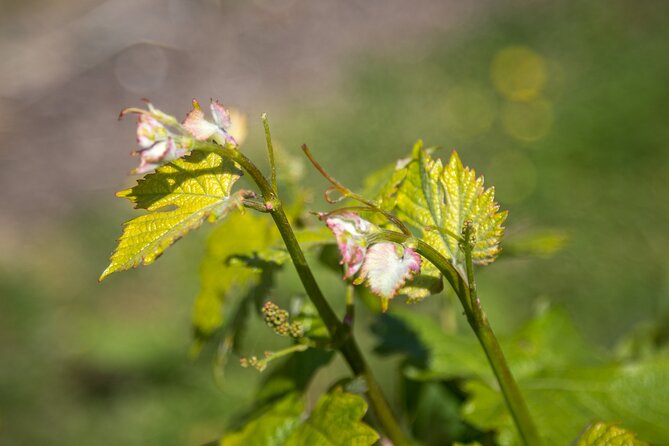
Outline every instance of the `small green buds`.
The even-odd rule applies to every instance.
[[[466,249],[470,251],[474,249],[476,245],[476,229],[471,219],[468,219],[463,222],[463,225],[461,233],[462,239],[459,243],[460,249],[464,251]]]
[[[262,312],[266,323],[270,327],[278,334],[282,336],[289,336],[296,339],[300,338],[304,336],[304,327],[298,322],[290,322],[289,317],[289,313],[279,307],[271,301],[267,301],[262,308]]]
[[[273,352],[269,351],[265,351],[262,359],[252,356],[248,358],[244,357],[240,358],[240,365],[245,368],[249,367],[253,367],[262,372],[272,360],[279,358],[292,353],[303,351],[309,348],[311,344],[304,339],[305,333],[303,325],[299,322],[291,322],[289,313],[271,301],[267,301],[263,306],[261,310],[266,324],[274,330],[274,332],[281,336],[288,336],[294,339],[301,341],[285,349]]]
[[[240,358],[240,365],[244,368],[252,367],[256,368],[260,372],[264,371],[267,366],[267,360],[272,357],[272,352],[264,352],[264,359],[259,359],[255,356],[248,358],[244,357]]]

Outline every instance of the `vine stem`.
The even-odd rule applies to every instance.
[[[271,215],[288,251],[298,275],[307,294],[314,305],[327,328],[333,342],[343,356],[350,368],[356,376],[360,376],[367,382],[367,397],[374,412],[385,433],[395,446],[409,446],[410,442],[403,432],[392,411],[389,404],[364,357],[350,329],[345,327],[325,298],[308,264],[278,197],[275,190],[255,164],[242,153],[229,145],[216,145],[204,142],[198,142],[195,149],[217,153],[236,162],[250,175],[258,187],[265,202],[265,206]]]
[[[471,252],[472,248],[472,233],[466,224],[461,245],[465,254],[467,280],[465,280],[452,263],[432,247],[423,241],[394,231],[385,231],[372,235],[369,239],[369,244],[384,241],[388,241],[405,244],[414,247],[416,251],[437,267],[451,285],[463,307],[469,324],[476,335],[484,351],[496,378],[519,433],[525,444],[531,446],[540,446],[544,443],[541,439],[517,384],[510,370],[500,345],[494,333],[478,298],[473,269]]]

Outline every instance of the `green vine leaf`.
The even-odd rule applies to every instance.
[[[251,289],[259,284],[264,269],[260,261],[251,266],[250,259],[254,259],[259,252],[274,244],[280,236],[269,218],[249,212],[232,215],[219,225],[210,235],[205,256],[200,266],[200,291],[195,301],[193,316],[193,324],[197,334],[206,337],[224,324],[224,303],[231,297],[243,296]]]
[[[545,444],[570,444],[586,424],[597,419],[615,420],[655,444],[669,444],[669,428],[665,422],[669,417],[669,390],[664,383],[669,382],[669,358],[660,355],[635,362],[619,363],[613,362],[587,344],[563,311],[553,309],[532,320],[514,334],[499,341]],[[385,353],[401,351],[407,353],[414,365],[405,372],[414,379],[438,380],[467,379],[464,389],[469,397],[461,412],[466,422],[483,431],[495,430],[500,446],[514,446],[522,444],[518,437],[515,425],[485,357],[472,334],[448,333],[431,318],[410,311],[397,311],[391,316],[402,321],[404,326],[376,326],[381,342],[376,350]],[[401,328],[410,332],[402,338],[387,336],[394,333],[402,333]],[[419,343],[409,344],[406,340],[412,333]]]
[[[229,353],[238,335],[238,331],[245,325],[243,320],[234,321],[235,317],[244,317],[248,311],[246,307],[264,299],[272,285],[274,276],[290,258],[277,230],[270,219],[262,215],[247,212],[232,215],[214,229],[208,241],[206,254],[201,264],[200,271],[201,288],[194,305],[192,321],[196,336],[193,353],[198,353],[204,341],[225,324],[225,340],[229,348],[219,348],[219,352]],[[332,243],[329,231],[325,227],[295,229],[295,234],[302,247],[306,250]],[[250,301],[238,308],[242,313],[228,315],[227,305],[231,300],[236,300],[241,296]],[[315,319],[319,319],[316,313]]]
[[[431,379],[448,380],[458,378],[475,378],[491,383],[495,382],[495,378],[488,365],[488,361],[475,336],[470,333],[450,333],[428,316],[415,312],[398,310],[391,316],[377,322],[374,327],[380,342],[376,347],[377,351],[386,354],[397,352],[405,353],[415,362],[424,364],[420,369],[410,369],[409,373],[416,379]],[[602,363],[601,355],[587,344],[576,330],[566,313],[558,309],[551,309],[533,319],[511,336],[501,339],[501,344],[515,377],[520,379],[546,369],[561,369],[570,367],[574,364],[587,365],[597,365]],[[415,339],[415,343],[407,343],[406,339],[397,338],[395,333],[405,333],[404,338]]]
[[[361,421],[367,409],[367,405],[362,397],[336,389],[322,397],[308,417],[303,416],[304,404],[299,393],[291,393],[279,400],[266,411],[245,425],[241,430],[225,436],[220,442],[220,446],[329,446],[370,446],[378,440],[379,436],[373,429]]]
[[[239,431],[228,434],[219,442],[219,446],[262,446],[271,445],[278,446],[286,444],[286,440],[289,434],[294,431],[301,421],[300,418],[304,410],[304,403],[299,393],[290,393],[268,408],[256,418],[251,420]]]
[[[307,420],[299,426],[290,436],[284,446],[366,446],[374,444],[379,438],[378,434],[370,427],[361,421],[367,410],[367,404],[362,397],[339,390],[335,390],[320,399],[316,407]]]
[[[485,189],[483,177],[476,177],[475,171],[463,165],[454,150],[449,161],[444,167],[440,159],[433,159],[422,147],[422,142],[418,141],[414,146],[410,160],[398,164],[399,170],[405,170],[406,174],[395,173],[379,199],[386,205],[390,204],[400,219],[420,230],[423,239],[462,270],[464,266],[464,255],[459,248],[459,238],[465,220],[472,220],[477,240],[472,253],[473,263],[483,265],[493,262],[500,252],[499,242],[503,234],[503,223],[507,216],[507,211],[499,212],[499,206],[494,200],[494,188]],[[390,198],[393,194],[387,189],[394,190],[394,201]]]
[[[241,176],[241,171],[230,161],[215,153],[193,152],[192,154],[160,167],[153,173],[138,181],[137,185],[132,188],[119,192],[117,196],[126,198],[135,204],[136,208],[148,210],[150,212],[126,222],[117,247],[112,255],[110,264],[101,275],[100,281],[115,272],[153,263],[168,247],[192,230],[196,229],[206,220],[213,222],[225,216],[233,209],[241,205],[241,199],[250,194],[248,191],[240,191],[231,196],[231,189],[236,180]]]
[[[665,383],[669,380],[669,360],[665,358],[653,358],[639,362],[621,365],[616,364],[597,367],[573,367],[562,371],[549,370],[517,380],[529,409],[546,444],[569,444],[587,422],[594,419],[607,419],[619,421],[625,427],[633,430],[654,444],[669,444],[669,428],[666,421],[669,417],[669,391]],[[471,398],[463,408],[464,419],[481,430],[495,429],[498,434],[498,443],[503,446],[520,445],[512,419],[506,408],[502,395],[497,387],[480,381],[472,380],[464,388]]]
[[[635,434],[614,425],[599,422],[593,424],[587,428],[577,441],[574,446],[648,446],[648,443],[637,439]]]

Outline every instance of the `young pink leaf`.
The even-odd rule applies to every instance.
[[[168,136],[168,131],[162,124],[148,114],[138,114],[137,135],[137,144],[143,149],[149,149],[157,142],[166,140]]]
[[[194,99],[192,102],[193,108],[187,115],[182,125],[197,139],[203,141],[208,139],[218,132],[219,132],[219,127],[215,124],[207,121],[198,101]]]
[[[359,271],[364,261],[367,250],[366,241],[366,237],[374,228],[372,224],[368,221],[363,219],[358,215],[352,212],[346,212],[344,213],[331,215],[321,214],[320,218],[325,220],[326,224],[335,236],[341,257],[340,263],[344,266],[344,279],[350,278]]]
[[[229,111],[217,100],[212,100],[210,104],[211,113],[215,123],[218,127],[224,130],[228,130],[231,126],[231,119]]]
[[[182,125],[197,139],[203,141],[208,139],[218,134],[225,139],[225,141],[233,145],[237,146],[237,142],[227,131],[231,126],[231,121],[229,113],[219,101],[211,101],[210,107],[214,123],[207,120],[201,107],[197,100],[193,100],[193,110],[189,112]]]
[[[368,249],[361,270],[360,276],[356,279],[356,283],[361,283],[366,280],[372,292],[384,299],[390,299],[396,296],[398,290],[421,269],[421,258],[414,250],[394,243],[385,242],[373,245]]]
[[[187,153],[187,150],[182,148],[178,148],[172,138],[170,136],[165,140],[158,141],[149,147],[132,153],[135,155],[141,155],[140,165],[132,171],[137,174],[144,174],[152,171],[159,166],[175,160],[181,157]]]
[[[134,113],[138,115],[137,128],[137,142],[140,148],[130,154],[141,156],[140,165],[131,173],[140,174],[151,172],[160,166],[184,156],[189,151],[187,148],[190,138],[185,138],[171,132],[169,127],[176,127],[178,130],[180,125],[175,118],[160,111],[147,102],[149,110],[134,108],[126,108],[120,113],[120,118],[129,113]]]

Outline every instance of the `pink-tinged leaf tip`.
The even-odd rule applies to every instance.
[[[168,132],[166,128],[154,118],[147,114],[138,114],[137,133],[137,142],[142,149],[148,149],[158,142],[166,140],[168,136]]]
[[[187,150],[182,148],[177,147],[174,141],[171,137],[167,137],[167,139],[161,140],[156,142],[152,145],[145,149],[134,153],[141,156],[140,166],[131,173],[138,174],[142,174],[153,171],[157,167],[163,164],[176,160],[186,154]]]
[[[231,119],[229,111],[217,100],[212,100],[210,103],[210,107],[213,119],[216,125],[221,129],[226,130],[230,128],[231,124]]]
[[[373,227],[371,223],[363,219],[357,214],[350,212],[332,215],[322,214],[318,217],[325,220],[326,224],[335,236],[341,257],[340,263],[344,266],[344,274],[343,278],[347,279],[355,275],[360,269],[364,261],[367,250],[366,243],[366,236],[372,231]]]
[[[203,141],[208,139],[220,130],[217,125],[206,120],[203,112],[198,102],[194,98],[193,103],[193,108],[187,115],[183,123],[184,128],[189,132],[197,139]]]

